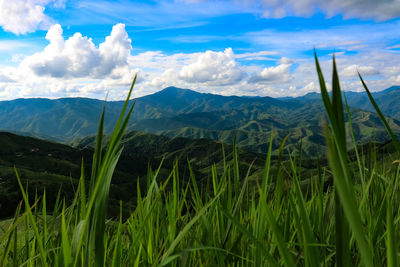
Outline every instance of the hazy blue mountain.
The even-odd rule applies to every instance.
[[[400,86],[393,86],[378,92],[372,93],[375,100],[380,108],[386,115],[396,119],[400,120],[400,107],[398,104],[400,100]],[[368,111],[375,111],[369,100],[368,95],[364,92],[350,92],[345,92],[348,102],[349,106],[361,109]],[[303,96],[297,98],[293,98],[290,100],[307,101],[305,102],[314,101],[320,101],[321,97],[319,93],[310,93]]]

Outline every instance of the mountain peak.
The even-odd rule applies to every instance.
[[[184,91],[185,89],[180,88],[172,86],[168,86],[170,87],[167,87],[161,90],[161,91],[172,92],[180,91]],[[187,88],[186,90],[188,90]]]
[[[198,93],[198,92],[188,89],[185,89],[171,86],[169,87],[167,87],[158,92],[159,93],[163,93],[176,94],[185,93],[189,92]]]
[[[144,97],[145,98],[149,98],[147,97],[154,98],[154,96],[157,100],[168,99],[184,98],[188,98],[192,99],[197,97],[202,94],[201,93],[188,89],[184,89],[176,87],[170,86],[172,87],[167,87],[155,93]]]

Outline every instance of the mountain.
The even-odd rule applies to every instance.
[[[400,86],[393,86],[387,89],[373,94],[375,100],[381,110],[388,116],[398,119],[400,118],[400,108],[398,104],[400,99]],[[374,111],[374,109],[365,93],[361,94],[359,93],[350,93],[348,99],[349,97],[349,105],[352,106],[369,111]]]
[[[269,97],[249,97],[227,96],[199,93],[191,90],[169,87],[157,93],[136,99],[133,116],[127,128],[175,138],[179,137],[212,139],[230,143],[235,139],[240,147],[256,152],[265,152],[272,132],[274,136],[274,150],[276,151],[284,137],[288,135],[287,147],[292,151],[297,151],[301,144],[304,155],[312,157],[325,155],[325,147],[323,125],[326,120],[320,94],[313,93],[297,98],[276,99]],[[20,99],[0,102],[0,129],[68,142],[96,134],[97,124],[105,101],[83,98],[63,98],[54,100],[44,99]],[[377,141],[383,141],[388,139],[386,132],[373,110],[365,94],[349,92],[346,95],[350,104],[356,137],[361,143],[369,141],[372,137]],[[400,101],[400,87],[394,87],[373,94],[385,114],[392,117],[389,120],[396,133],[400,133],[400,107],[394,103]],[[123,101],[111,101],[106,103],[105,133],[110,133],[123,105]]]
[[[384,114],[393,118],[400,120],[400,106],[396,103],[399,103],[400,97],[400,86],[393,86],[384,90],[377,92],[372,93],[373,96],[377,104]],[[345,92],[346,97],[348,101],[349,106],[357,108],[368,111],[376,111],[370,102],[368,97],[365,92],[351,92]],[[294,99],[307,102],[312,101],[320,101],[321,97],[319,93],[314,92],[305,95]]]

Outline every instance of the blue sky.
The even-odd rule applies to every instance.
[[[312,51],[316,48],[326,74],[330,76],[332,52],[336,54],[344,90],[358,91],[361,87],[356,75],[357,69],[365,77],[372,90],[378,91],[400,83],[400,1],[350,0],[236,0],[232,1],[218,0],[123,1],[33,0],[0,0],[0,100],[24,97],[47,97],[51,98],[80,96],[104,99],[107,92],[110,99],[121,99],[125,95],[130,81],[136,72],[139,78],[134,96],[140,96],[155,92],[169,86],[188,88],[199,91],[226,95],[297,96],[318,90]]]

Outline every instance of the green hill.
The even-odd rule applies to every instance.
[[[129,129],[147,132],[173,138],[182,137],[194,139],[203,138],[216,140],[231,144],[235,138],[239,147],[256,152],[266,152],[266,145],[272,132],[275,137],[274,150],[276,151],[285,136],[289,135],[287,147],[297,151],[301,142],[304,155],[310,157],[325,155],[326,149],[323,136],[323,127],[325,120],[321,99],[319,94],[314,93],[298,98],[275,99],[270,97],[249,97],[225,96],[199,93],[191,90],[170,87],[156,93],[136,99],[136,103]],[[95,134],[97,129],[97,122],[104,105],[104,101],[82,98],[65,98],[56,100],[42,99],[21,99],[0,102],[0,124],[1,129],[68,143]],[[360,143],[368,142],[372,138],[376,141],[386,141],[388,137],[378,117],[373,113],[365,94],[360,93],[348,92],[347,96],[350,103],[356,137]],[[373,94],[384,112],[393,118],[390,122],[395,132],[400,134],[400,122],[395,118],[400,118],[400,112],[396,101],[400,101],[400,87],[395,87]],[[122,106],[122,101],[110,101],[106,106],[105,133],[110,133]]]

